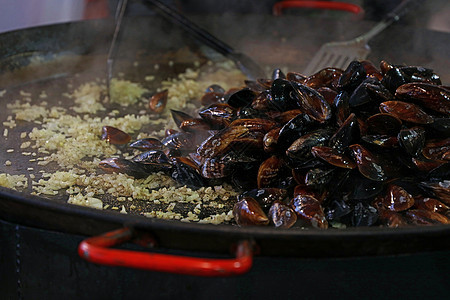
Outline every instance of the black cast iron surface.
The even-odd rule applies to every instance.
[[[72,206],[59,201],[53,201],[0,189],[0,218],[18,224],[69,233],[88,235],[98,234],[127,225],[153,233],[162,247],[189,250],[200,250],[227,253],[232,244],[241,239],[252,239],[256,241],[260,255],[277,256],[324,257],[341,256],[380,255],[391,253],[412,253],[450,249],[450,226],[435,226],[398,229],[358,228],[341,231],[292,230],[287,231],[270,228],[238,228],[234,226],[221,226],[190,224],[127,215]],[[95,21],[51,26],[3,34],[0,38],[1,88],[16,86],[34,80],[54,76],[67,76],[80,69],[77,58],[69,64],[52,64],[53,54],[58,53],[93,55],[104,55],[107,37],[111,32],[111,22]],[[224,37],[233,45],[258,48],[262,51],[254,51],[257,60],[263,60],[261,53],[265,50],[275,48],[274,53],[283,53],[295,47],[305,46],[305,55],[298,55],[298,60],[290,61],[291,55],[285,55],[286,60],[281,64],[292,65],[299,70],[307,60],[309,50],[319,46],[334,33],[345,39],[355,28],[334,22],[319,22],[295,20],[295,26],[289,26],[291,19],[279,19],[271,22],[258,37],[253,32],[233,31],[226,26],[222,26]],[[450,39],[448,35],[421,30],[413,32],[411,28],[395,28],[387,31],[388,39],[374,42],[371,60],[375,61],[386,58],[395,63],[415,63],[433,67],[441,74],[444,82],[448,82],[448,50]],[[175,46],[167,37],[173,37],[170,26],[154,18],[129,21],[127,25],[141,30],[129,32],[122,44],[121,59],[138,59],[140,46],[152,45],[146,50],[155,51],[154,59],[167,59],[162,52],[186,44],[179,31]],[[16,67],[29,64],[33,52],[45,54],[49,61],[45,68],[33,66],[38,73],[22,73]],[[153,36],[142,36],[142,28],[149,28],[150,25],[161,27],[164,34],[157,37]],[[244,20],[244,24],[262,24],[263,20],[249,18]],[[417,51],[411,51],[410,44],[418,46]],[[77,42],[76,36],[83,36],[82,43]],[[281,43],[286,36],[290,38],[288,43]],[[311,28],[316,28],[317,32],[313,35]],[[261,39],[265,35],[273,39]],[[138,43],[131,47],[130,41]],[[231,20],[224,19],[222,25]],[[268,61],[267,65],[271,65],[275,61]],[[54,48],[48,44],[54,43]],[[278,55],[272,55],[271,60]]]

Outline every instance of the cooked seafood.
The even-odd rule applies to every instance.
[[[272,78],[245,82],[245,86],[227,91],[216,85],[210,86],[201,100],[203,106],[197,118],[172,109],[172,116],[180,131],[170,134],[159,143],[152,140],[136,140],[129,146],[146,152],[132,160],[130,164],[115,160],[106,160],[100,164],[109,171],[131,173],[130,168],[136,163],[136,175],[142,176],[141,171],[166,172],[181,184],[195,189],[210,184],[231,183],[241,194],[237,197],[233,212],[236,223],[240,226],[254,225],[261,226],[272,225],[283,228],[298,227],[313,227],[322,229],[346,226],[382,226],[395,227],[428,224],[449,224],[449,164],[450,139],[448,129],[450,110],[450,89],[442,85],[438,75],[431,70],[421,67],[392,65],[382,60],[379,71],[370,61],[352,61],[346,70],[327,68],[307,77],[290,71],[286,76],[280,69],[274,70]]]

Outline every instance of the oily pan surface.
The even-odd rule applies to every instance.
[[[39,162],[36,152],[32,150],[32,143],[27,148],[28,137],[21,139],[22,132],[30,132],[37,125],[33,119],[31,123],[20,121],[20,126],[11,129],[12,124],[6,115],[3,121],[7,122],[9,131],[5,136],[4,151],[8,156],[6,160],[11,161],[11,166],[3,165],[6,171],[12,174],[27,174],[27,179],[22,181],[28,183],[28,189],[31,193],[33,184],[32,183],[33,179],[38,182],[41,169],[47,172],[56,169],[57,164],[53,162],[44,166],[36,164]],[[46,101],[49,103],[47,108],[51,106],[51,100],[57,100],[54,104],[58,105],[63,104],[63,106],[74,104],[66,103],[67,97],[61,96],[65,89],[57,90],[62,87],[67,87],[67,92],[72,94],[84,84],[91,82],[95,82],[100,85],[104,84],[101,78],[103,78],[101,74],[97,76],[93,74],[82,74],[69,78],[55,79],[38,83],[35,88],[27,89],[27,87],[23,86],[12,89],[7,89],[3,94],[3,99],[8,99],[7,103],[12,99],[18,99],[25,102],[29,102],[28,98],[32,98],[31,101],[42,104],[42,101]],[[128,200],[129,197],[122,198],[114,196],[110,197],[106,196],[109,207],[119,211],[130,213],[135,209],[135,213],[142,213],[145,209],[150,208],[154,211],[154,208],[167,211],[167,208],[170,208],[172,201],[166,203],[160,204],[153,202],[150,206],[146,208],[146,203],[138,203],[141,205],[136,205],[135,201]],[[128,112],[136,114],[136,108],[132,105],[126,109],[117,104],[115,108],[122,112]],[[198,204],[194,206],[190,206],[187,210],[183,208],[182,210],[185,215],[182,218],[188,217],[187,213],[191,212],[195,214],[195,210]],[[90,191],[82,190],[83,198],[79,198],[80,202],[86,201],[86,196],[96,198],[95,195],[88,195]],[[206,207],[200,207],[202,218],[207,218],[208,214]],[[65,200],[68,196],[63,192],[52,198]],[[177,72],[183,72],[186,66],[182,64],[179,67],[176,63],[175,68],[179,68]],[[230,206],[222,206],[225,215],[229,213]],[[70,178],[65,178],[69,186],[72,179],[69,174],[63,174]],[[164,72],[161,70],[167,67],[163,65],[156,73],[160,75]],[[28,173],[36,173],[37,178],[30,178]],[[151,78],[144,79],[144,82],[153,82]],[[103,114],[103,118],[109,114],[100,111],[99,115]],[[128,74],[123,78],[128,79],[134,79]],[[22,111],[25,107],[18,107],[14,108]],[[150,65],[150,69],[156,70],[154,65]],[[183,205],[179,203],[174,206],[183,207]],[[217,207],[214,207],[212,212],[217,212]],[[14,130],[17,130],[15,138],[13,134]],[[170,70],[173,66],[169,67],[169,62],[166,63]],[[9,149],[14,149],[14,152],[8,152]],[[75,195],[81,194],[74,190]],[[228,201],[227,205],[235,203]],[[161,75],[161,79],[165,79],[165,76]],[[26,166],[22,165],[22,162],[26,162]],[[192,63],[190,67],[196,67]],[[53,112],[56,116],[59,112]],[[28,163],[34,163],[30,167]],[[36,159],[36,161],[29,162],[32,160]],[[44,89],[47,92],[43,94]],[[138,134],[137,130],[134,134]],[[111,177],[107,180],[111,181]],[[154,76],[150,74],[149,76]]]

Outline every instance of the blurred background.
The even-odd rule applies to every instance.
[[[112,15],[117,4],[117,0],[2,0],[0,14],[0,32],[42,25],[88,19],[104,18]],[[224,1],[206,0],[166,0],[165,3],[175,6],[187,14],[200,14],[205,13],[214,14],[235,13],[244,14],[248,13],[255,14],[272,14],[274,4],[281,1],[271,0],[228,0]],[[415,14],[414,20],[409,22],[429,29],[446,32],[450,32],[450,0],[430,0],[423,3],[420,14]],[[376,21],[398,4],[401,0],[349,0],[343,2],[359,5],[365,12],[363,18]],[[316,14],[325,15],[329,17],[348,18],[350,14],[337,14],[318,10],[290,8],[283,11],[284,14],[294,14],[298,16]],[[151,13],[138,1],[129,1],[128,13],[137,15]]]

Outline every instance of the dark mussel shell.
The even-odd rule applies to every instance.
[[[427,108],[439,113],[441,113],[447,116],[450,116],[450,90],[443,87],[431,84],[423,83],[410,83],[401,85],[397,88],[395,93],[396,97],[405,101],[413,101],[418,103]]]
[[[308,170],[305,176],[305,183],[307,186],[311,186],[319,188],[325,186],[330,182],[333,177],[333,173],[336,169],[329,167],[321,167],[317,168],[312,168]]]
[[[339,126],[341,126],[349,116],[351,113],[349,103],[349,96],[348,92],[344,91],[340,91],[337,95],[334,100],[333,105],[335,109],[335,115],[336,121]]]
[[[215,103],[199,111],[199,114],[203,120],[204,120],[214,129],[220,129],[226,127],[236,118],[237,114],[237,109],[225,103]]]
[[[428,173],[445,163],[445,161],[437,160],[431,160],[426,158],[422,156],[418,156],[420,157],[415,157],[411,158],[411,160],[414,165],[417,169],[418,170],[425,173]]]
[[[282,79],[286,79],[286,76],[280,68],[277,68],[273,70],[271,78],[273,79],[271,80],[275,80],[280,78]]]
[[[248,106],[252,103],[255,98],[257,94],[255,92],[248,88],[244,88],[240,90],[239,90],[234,93],[230,95],[226,103],[235,108],[238,108]]]
[[[339,151],[343,151],[350,145],[358,141],[360,136],[360,132],[359,125],[358,121],[354,113],[351,113],[348,117],[340,127],[333,135],[329,140],[328,145],[329,146]]]
[[[145,166],[138,163],[121,158],[109,158],[102,160],[99,164],[100,169],[108,173],[122,173],[137,178],[144,178],[150,175],[151,173]]]
[[[217,84],[213,84],[209,86],[208,86],[205,91],[205,93],[212,93],[210,92],[223,94],[225,93],[225,89],[221,86]]]
[[[349,105],[351,108],[364,106],[367,107],[367,105],[374,106],[372,105],[380,100],[377,95],[373,90],[377,90],[377,86],[380,86],[379,80],[373,77],[368,77],[359,84],[353,91],[350,95],[349,100]],[[383,101],[386,99],[380,99]]]
[[[357,144],[356,144],[348,146],[353,153],[353,157],[357,164],[359,170],[361,174],[369,179],[376,181],[384,181],[388,179],[388,175],[386,169],[386,163],[380,158],[376,155],[372,153],[362,146]]]
[[[322,95],[326,102],[332,107],[334,100],[338,94],[339,93],[330,88],[326,87],[322,87],[317,89],[317,92]]]
[[[425,144],[426,134],[425,130],[420,127],[414,127],[412,128],[402,129],[398,134],[397,138],[401,147],[405,150],[405,152],[414,157],[418,157],[422,150]]]
[[[401,101],[387,101],[380,104],[380,111],[386,113],[392,114],[401,120],[413,123],[420,124],[429,124],[434,122],[434,119],[428,114],[424,111],[418,106],[414,104]]]
[[[193,119],[188,119],[183,121],[180,125],[180,129],[186,132],[197,133],[203,131],[211,130],[210,129],[210,127],[203,119],[199,118],[191,118]]]
[[[330,88],[336,91],[338,84],[339,80],[344,72],[342,69],[328,67],[330,68],[325,68],[306,78],[303,82],[303,84],[309,87],[314,89],[318,89],[324,87]]]
[[[302,84],[295,82],[291,82],[293,89],[293,94],[297,101],[297,105],[303,112],[307,114],[313,119],[321,123],[325,122],[331,118],[331,108],[330,104],[326,101],[322,95],[314,89]]]
[[[293,226],[297,221],[297,215],[291,207],[282,203],[277,201],[271,206],[268,215],[270,220],[271,220],[275,227],[280,228],[289,228]]]
[[[159,150],[163,148],[164,147],[163,143],[159,140],[155,138],[143,138],[145,139],[140,139],[130,143],[129,147],[139,150],[145,151],[152,150]]]
[[[450,138],[445,138],[447,139],[439,140],[428,140],[423,147],[422,153],[424,157],[434,160],[443,160],[443,155],[449,151],[450,149]]]
[[[271,120],[258,118],[250,118],[246,119],[237,119],[233,121],[230,125],[231,126],[242,126],[247,128],[251,131],[261,132],[265,134],[266,133],[272,129],[277,126],[277,123]]]
[[[237,118],[241,119],[258,118],[267,119],[269,118],[267,114],[264,112],[257,109],[255,109],[251,107],[241,107],[240,109],[239,107],[237,114]]]
[[[332,199],[329,204],[325,210],[326,217],[328,221],[343,222],[343,220],[342,219],[349,215],[352,211],[353,210],[351,206],[345,201],[342,199]]]
[[[298,161],[300,164],[312,158],[313,156],[311,151],[312,147],[317,146],[322,146],[326,144],[330,138],[333,132],[331,128],[325,128],[321,129],[318,129],[300,137],[291,144],[286,151],[286,155],[292,159],[290,160]]]
[[[170,149],[185,151],[192,151],[196,149],[196,145],[194,137],[195,135],[191,133],[187,132],[178,132],[171,134],[161,140],[162,144],[166,147]]]
[[[370,97],[375,101],[380,102],[384,101],[388,101],[394,98],[393,94],[386,88],[382,85],[380,81],[376,80],[373,82],[368,82],[365,86],[367,92]]]
[[[428,126],[428,135],[432,138],[450,138],[450,118],[434,118],[434,122]]]
[[[184,121],[194,119],[192,116],[184,112],[176,110],[171,109],[171,115],[174,121],[178,128],[180,128],[181,125]]]
[[[399,67],[393,66],[385,73],[385,74],[381,82],[393,95],[395,93],[397,88],[402,85],[408,83],[409,81],[408,75],[405,74]]]
[[[443,162],[443,163],[430,171],[427,175],[427,180],[437,182],[441,181],[443,182],[443,186],[447,186],[447,190],[450,186],[450,180],[448,180],[450,177],[450,162],[441,161]]]
[[[110,126],[103,126],[102,129],[102,133],[101,138],[112,144],[117,145],[121,145],[126,144],[131,140],[131,136],[123,131],[117,128]]]
[[[425,190],[425,192],[429,194],[433,197],[436,198],[441,201],[447,205],[450,205],[450,180],[442,180],[444,181],[430,182],[422,182],[418,185]]]
[[[283,125],[285,124],[303,112],[299,109],[293,109],[291,110],[285,111],[273,116],[273,119],[279,123],[279,124]]]
[[[282,151],[286,149],[297,139],[306,133],[313,129],[317,128],[319,123],[311,118],[306,114],[299,114],[284,125],[280,130],[278,140],[278,145],[280,150]]]
[[[283,161],[276,156],[271,156],[265,160],[261,163],[258,171],[257,180],[257,185],[259,189],[263,188],[274,187],[278,181],[281,175],[283,168]]]
[[[351,216],[351,220],[352,226],[358,227],[365,226],[371,226],[375,224],[377,222],[378,218],[378,214],[377,210],[373,207],[369,205],[362,202],[359,202],[354,206],[353,211]]]
[[[382,80],[383,76],[383,75],[376,67],[372,62],[367,60],[364,60],[360,62],[364,69],[367,75],[368,76],[377,78],[378,80]]]
[[[259,168],[259,161],[254,162],[240,164],[236,164],[230,177],[230,181],[233,185],[238,191],[244,191],[248,190],[253,189],[257,186],[257,175]]]
[[[401,120],[395,116],[391,114],[384,113],[380,113],[371,116],[366,120],[367,130],[368,134],[396,136],[399,132],[402,125]]]
[[[212,92],[208,92],[203,95],[200,101],[203,106],[206,106],[214,104],[220,102],[223,98],[223,93]]]
[[[351,91],[361,84],[364,79],[365,79],[367,75],[364,66],[361,62],[357,61],[352,61],[344,71],[338,81],[338,86],[339,90],[344,90]]]
[[[437,85],[441,85],[442,83],[439,76],[435,73],[434,73],[432,69],[421,67],[423,66],[405,66],[399,68],[409,77],[409,81],[412,82],[420,82],[433,84]]]
[[[148,105],[150,112],[159,114],[163,112],[166,106],[168,98],[168,90],[166,89],[152,95],[149,101]]]
[[[263,147],[265,152],[269,153],[273,153],[277,151],[277,144],[279,136],[280,128],[274,128],[268,132],[264,135],[263,142]]]
[[[221,156],[230,150],[236,150],[240,153],[243,154],[249,151],[262,150],[262,146],[264,134],[261,132],[252,132],[249,128],[242,126],[231,126],[224,129],[206,139],[197,149],[197,153],[206,158],[211,158]]]
[[[351,200],[352,204],[362,200],[370,200],[380,194],[383,190],[383,183],[378,181],[371,180],[365,177],[358,173],[352,172],[340,185],[340,187],[337,192],[345,198]]]
[[[378,147],[389,148],[395,148],[399,147],[399,145],[398,140],[396,136],[382,135],[365,135],[361,137],[362,140],[367,143]]]
[[[353,169],[357,166],[353,159],[346,155],[330,147],[322,146],[315,146],[311,148],[311,151],[314,156],[319,158],[334,166],[342,168]]]
[[[421,196],[418,196],[414,197],[415,202],[414,205],[415,208],[423,210],[427,210],[439,213],[444,214],[450,209],[450,207],[442,202],[434,198],[425,197]]]
[[[283,79],[279,78],[279,79],[274,80],[270,89],[271,101],[271,108],[278,111],[284,111],[292,109],[298,108],[297,102],[293,95],[293,88],[290,81]]]
[[[204,178],[200,174],[198,169],[193,162],[188,161],[188,160],[181,157],[173,158],[172,165],[173,165],[172,170],[171,177],[177,182],[182,185],[186,185],[189,188],[194,189],[198,189],[205,186],[206,182]]]
[[[249,196],[245,196],[240,199],[233,207],[233,215],[236,222],[239,226],[249,226],[253,225],[260,226],[269,225],[269,219],[260,206],[256,200]]]
[[[388,186],[387,192],[385,196],[381,198],[381,205],[387,209],[398,212],[407,210],[413,206],[415,201],[412,195],[408,193],[405,189],[399,186],[392,184]]]
[[[321,205],[319,201],[313,197],[308,195],[298,195],[292,199],[289,205],[290,205],[300,219],[306,221],[315,228],[326,229],[328,228],[328,223],[325,217],[325,214]]]
[[[289,81],[293,81],[301,83],[308,77],[300,73],[296,72],[288,72],[286,75],[286,79]]]
[[[245,191],[238,196],[238,201],[247,196],[254,198],[260,205],[263,209],[267,211],[272,205],[276,201],[282,202],[288,196],[288,192],[286,189],[276,188],[259,188],[257,189],[253,189]]]
[[[408,221],[413,224],[420,225],[446,224],[450,224],[450,219],[447,217],[441,214],[427,210],[417,209],[411,209],[407,211],[406,210],[405,215]]]
[[[137,155],[132,158],[132,161],[141,164],[145,165],[145,166],[149,172],[168,171],[172,166],[170,160],[164,152],[160,150],[149,150],[151,151],[144,152]]]
[[[270,93],[270,91],[264,91],[259,93],[258,93],[253,101],[250,106],[252,108],[259,111],[261,113],[274,109],[272,102],[273,102],[272,97]],[[280,110],[276,109],[274,110],[278,111]]]
[[[403,217],[403,215],[394,211],[388,210],[378,210],[378,219],[381,224],[390,228],[395,228],[408,226],[408,224],[407,220]]]
[[[233,162],[225,158],[206,158],[203,163],[200,170],[201,175],[205,178],[211,179],[215,179],[227,177],[227,176],[232,175],[231,174],[233,170]]]

